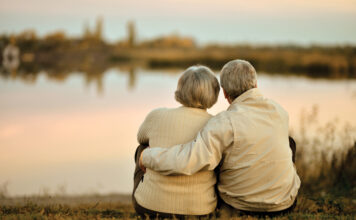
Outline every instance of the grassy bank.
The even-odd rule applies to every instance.
[[[63,198],[61,203],[50,202],[46,204],[42,202],[39,198],[27,198],[21,202],[11,205],[3,205],[4,200],[0,200],[0,218],[3,219],[110,219],[114,218],[123,219],[134,219],[138,218],[134,211],[133,207],[129,204],[114,200],[108,201],[107,199],[112,198],[112,194],[107,198],[103,196],[98,197],[95,201],[83,201],[73,204],[69,198],[67,202]],[[321,196],[314,196],[307,194],[301,193],[298,198],[298,203],[294,212],[277,218],[275,219],[353,219],[356,217],[355,206],[355,198],[351,198],[346,196],[336,196],[332,194],[325,194]],[[225,219],[224,213],[216,211],[210,219]],[[257,217],[251,216],[237,216],[230,219],[258,219]],[[54,196],[53,198],[41,198],[46,201],[57,200]]]

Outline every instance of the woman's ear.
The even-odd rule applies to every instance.
[[[227,99],[228,103],[231,104],[230,98],[229,97],[224,89],[222,89],[224,94],[225,99]]]
[[[227,100],[228,97],[226,91],[223,89],[222,88],[224,95],[224,96]]]

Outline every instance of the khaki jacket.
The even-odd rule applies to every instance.
[[[143,153],[143,162],[144,166],[165,175],[180,174],[190,175],[202,170],[212,170],[220,164],[218,187],[221,198],[227,203],[237,209],[251,211],[278,211],[286,209],[292,205],[297,195],[300,185],[300,181],[292,160],[292,153],[289,147],[288,132],[288,114],[282,107],[273,101],[263,97],[258,88],[247,91],[234,100],[226,111],[222,112],[208,121],[207,125],[199,132],[194,141],[189,143],[175,146],[168,149],[162,148],[148,148]]]

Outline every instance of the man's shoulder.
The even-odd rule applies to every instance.
[[[223,111],[210,118],[207,125],[210,126],[215,126],[217,127],[222,126],[226,126],[230,124],[230,118],[231,116],[229,112],[227,111]]]
[[[282,105],[275,101],[271,99],[268,99],[268,100],[275,108],[279,113],[286,117],[288,117],[288,112],[284,109]]]
[[[224,111],[220,112],[211,118],[211,119],[218,120],[226,120],[229,116],[229,111]]]

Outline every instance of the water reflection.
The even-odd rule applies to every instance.
[[[92,66],[88,66],[84,68],[81,68],[77,71],[73,71],[69,70],[60,72],[51,69],[44,71],[32,72],[28,72],[16,71],[16,68],[13,68],[13,66],[4,66],[6,71],[0,71],[0,79],[5,80],[18,80],[30,84],[34,84],[38,81],[39,75],[45,75],[49,80],[63,83],[67,80],[73,75],[81,75],[84,77],[85,85],[89,86],[94,83],[98,94],[102,94],[104,91],[104,86],[103,79],[108,69],[117,69],[119,74],[128,74],[128,81],[127,85],[128,89],[132,90],[135,88],[136,80],[136,70],[138,67],[134,65],[126,65],[109,67],[101,68],[92,68]],[[9,61],[4,60],[5,63]]]
[[[135,86],[136,76],[135,69],[134,67],[130,67],[129,70],[129,79],[128,88],[132,90]]]
[[[157,107],[175,107],[179,105],[173,98],[180,70],[169,69],[163,70],[150,70],[134,65],[124,65],[109,68],[99,67],[90,71],[37,72],[31,77],[20,72],[11,78],[10,75],[0,74],[0,181],[9,181],[9,191],[10,195],[36,193],[47,187],[51,193],[62,185],[66,185],[68,194],[94,192],[104,193],[113,192],[131,192],[133,164],[132,156],[136,146],[136,132],[148,112]],[[348,122],[351,126],[356,126],[356,105],[353,95],[356,90],[356,80],[313,80],[295,76],[269,75],[261,73],[259,77],[259,86],[265,95],[277,101],[289,112],[291,129],[299,125],[301,111],[317,105],[319,110],[318,119],[323,123],[337,117],[341,124]],[[228,105],[221,93],[218,102],[209,112],[215,114],[226,109]]]
[[[2,70],[0,68],[0,79],[5,80],[18,80],[30,84],[35,84],[39,76],[43,74],[51,81],[54,81],[64,83],[73,75],[80,75],[84,78],[86,86],[95,85],[98,94],[102,94],[105,90],[103,80],[106,73],[110,72],[110,70],[115,70],[119,74],[128,74],[127,87],[130,91],[135,89],[137,82],[137,69],[143,69],[153,74],[164,71],[165,74],[178,74],[184,70],[180,68],[150,69],[139,64],[129,63],[111,66],[103,65],[94,65],[88,61],[89,62],[80,64],[77,68],[63,69],[46,69],[39,71],[30,72],[26,71],[16,71],[16,68],[11,71],[6,68]],[[347,84],[354,84],[355,79],[339,79],[329,78],[319,79],[304,77],[300,78],[312,81],[329,81],[330,83],[339,81],[342,82],[350,82]],[[291,73],[286,73],[284,74],[272,74],[278,77],[287,78],[292,78],[298,76]],[[356,97],[356,90],[350,93],[352,97]],[[266,75],[271,73],[262,73]]]

